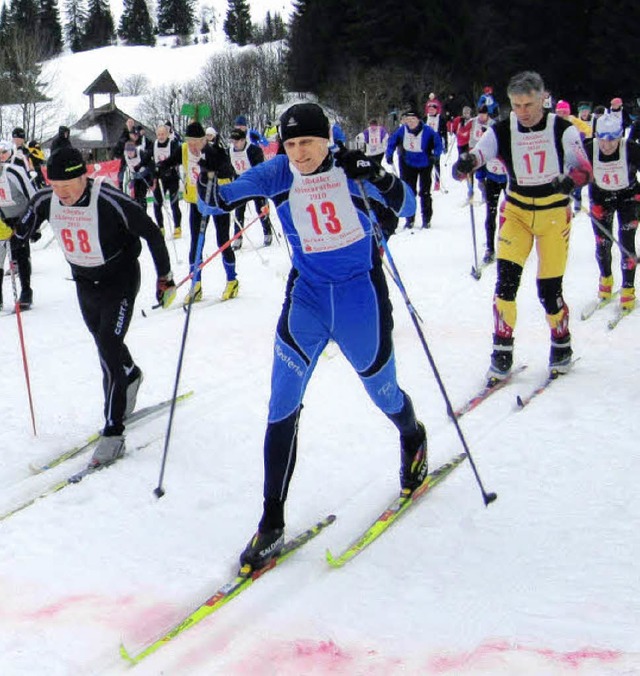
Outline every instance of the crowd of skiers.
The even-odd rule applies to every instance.
[[[328,340],[336,341],[358,375],[369,396],[400,432],[400,488],[407,497],[423,482],[427,472],[427,433],[408,396],[397,383],[392,335],[393,318],[381,259],[390,253],[387,242],[402,216],[406,228],[434,226],[433,193],[444,188],[442,172],[456,147],[453,177],[467,182],[471,210],[476,183],[486,207],[486,244],[482,265],[498,265],[492,309],[494,321],[487,387],[491,387],[510,376],[513,360],[517,293],[525,262],[535,243],[538,254],[537,291],[550,329],[549,376],[565,374],[573,363],[569,315],[562,288],[573,212],[582,211],[582,190],[587,186],[600,275],[598,297],[603,304],[613,299],[612,242],[622,249],[620,311],[631,312],[635,305],[635,243],[640,195],[636,174],[640,164],[640,128],[626,116],[622,100],[615,96],[606,109],[580,101],[575,117],[567,101],[553,101],[539,74],[528,71],[514,75],[506,88],[510,112],[500,107],[491,86],[485,86],[474,111],[467,105],[456,111],[453,95],[443,102],[430,93],[422,110],[409,105],[391,133],[374,117],[350,144],[342,129],[314,102],[291,106],[262,134],[250,128],[244,115],[237,116],[226,147],[216,130],[191,120],[181,137],[169,122],[156,125],[153,142],[144,127],[129,119],[113,152],[120,162],[117,186],[88,177],[84,156],[71,144],[69,128],[60,127],[46,164],[47,182],[42,175],[44,156],[38,144],[25,144],[24,130],[15,129],[12,142],[0,142],[0,239],[9,245],[22,286],[17,311],[31,307],[29,242],[38,238],[41,225],[48,221],[71,270],[83,319],[97,346],[103,373],[105,426],[90,463],[92,469],[108,465],[124,454],[126,420],[133,410],[143,374],[124,343],[141,279],[138,257],[145,239],[157,273],[157,302],[166,308],[177,295],[165,239],[182,237],[181,197],[189,204],[191,286],[184,302],[188,307],[204,298],[200,270],[203,228],[211,218],[227,279],[221,300],[235,299],[239,291],[235,252],[242,242],[246,203],[253,202],[261,219],[265,247],[275,236],[266,205],[273,204],[290,248],[292,266],[276,331],[269,415],[264,445],[265,471],[263,515],[241,558],[241,564],[259,569],[281,550],[284,540],[284,507],[295,463],[300,415],[306,386]],[[277,138],[279,152],[266,163],[263,148]],[[148,195],[152,195],[154,221],[148,213]],[[618,214],[618,238],[613,233],[613,218]]]

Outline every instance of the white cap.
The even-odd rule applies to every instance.
[[[608,114],[604,114],[597,120],[596,127],[596,135],[600,138],[609,139],[611,140],[622,137],[623,131],[620,119],[614,115]]]
[[[214,127],[207,127],[205,131],[205,135],[210,135],[214,136],[218,133],[217,132]]]
[[[0,140],[0,152],[6,152],[13,151],[13,147],[14,147],[12,142],[7,140]]]

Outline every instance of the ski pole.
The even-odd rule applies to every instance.
[[[464,450],[468,458],[478,485],[481,491],[485,506],[496,500],[497,496],[496,492],[486,492],[469,447],[455,414],[445,387],[432,354],[420,325],[419,316],[408,295],[383,234],[373,214],[361,180],[357,180],[357,184],[372,224],[377,244],[382,247],[392,272],[392,278],[399,290],[407,307],[421,344],[424,350],[446,405],[447,412],[453,423]]]
[[[172,292],[178,289],[187,282],[193,278],[196,271],[200,271],[222,252],[230,246],[232,242],[239,238],[244,232],[267,213],[269,208],[265,206],[261,211],[261,213],[252,220],[241,230],[237,233],[206,259],[197,265],[194,265],[194,269],[180,281],[176,285]],[[156,309],[163,306],[161,302],[152,306],[152,309]]]
[[[176,372],[163,453],[158,484],[153,493],[159,498],[165,494],[163,483],[174,414],[176,405],[178,389],[185,349],[192,307],[195,295],[195,288],[197,281],[195,272],[200,269],[199,264],[201,260],[208,218],[204,213],[201,219],[196,251],[190,296],[185,318]],[[208,172],[207,179],[205,202],[209,204],[214,184],[215,172]]]
[[[16,263],[10,255],[9,265],[15,308],[16,317],[22,356],[23,367],[28,396],[32,426],[34,436],[37,436],[34,408],[30,380],[28,364],[23,330],[20,304],[17,291],[16,274],[15,269]]]
[[[246,238],[253,252],[257,255],[261,262],[264,266],[268,265],[268,261],[264,257],[247,234]],[[234,212],[233,220],[235,225],[240,229],[243,228]]]
[[[174,202],[179,200],[177,190],[175,194],[175,201],[171,196],[170,191],[166,191],[162,179],[158,179],[160,186],[160,193],[162,196],[163,202],[161,207],[164,212],[166,221],[170,226],[170,236],[177,264],[181,264],[183,262],[178,252],[174,234],[175,234],[175,221],[173,215],[172,206]],[[167,195],[169,195],[169,200],[167,199]]]
[[[581,207],[581,210],[588,214],[592,222],[611,242],[616,244],[621,252],[629,259],[633,262],[634,268],[640,259],[636,254],[633,254],[627,250],[615,236],[588,210],[584,207]]]
[[[468,175],[467,180],[468,186],[469,204],[471,229],[472,237],[473,255],[474,263],[471,270],[471,276],[478,281],[481,277],[481,272],[478,265],[475,218],[473,204],[473,186],[472,177]]]
[[[433,167],[434,172],[436,181],[440,184],[440,189],[441,189],[443,193],[448,194],[448,191],[446,187],[442,181],[441,174],[436,164],[434,164]]]

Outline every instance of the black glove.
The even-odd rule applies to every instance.
[[[158,277],[156,285],[156,298],[163,308],[167,308],[173,301],[176,295],[175,284],[172,273],[170,271],[168,274],[160,277]]]
[[[348,178],[355,180],[368,180],[374,182],[383,178],[386,173],[377,162],[368,157],[360,150],[349,150],[340,142],[338,142],[339,150],[334,154],[335,162],[335,166],[339,167],[343,169]]]
[[[551,184],[554,191],[568,195],[573,191],[576,185],[573,179],[569,176],[561,174],[553,179]]]
[[[476,157],[470,153],[466,152],[461,154],[458,160],[454,164],[452,168],[452,173],[455,180],[463,180],[474,171],[476,164]]]

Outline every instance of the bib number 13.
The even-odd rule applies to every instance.
[[[338,234],[342,229],[342,225],[339,219],[337,218],[334,204],[331,202],[321,202],[319,206],[321,215],[324,217],[321,224],[316,205],[311,203],[306,210],[310,215],[314,232],[319,235],[323,235],[323,227],[329,234]]]
[[[61,238],[66,251],[73,253],[78,249],[83,253],[87,253],[91,252],[91,247],[87,230],[80,229],[75,232],[75,237],[73,231],[67,228],[61,230]]]

